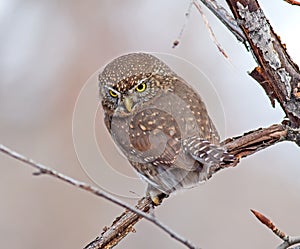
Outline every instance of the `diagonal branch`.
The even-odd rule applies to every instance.
[[[200,3],[199,3],[196,1],[194,1],[194,5],[198,11],[201,15],[204,22],[214,43],[217,47],[219,51],[223,54],[224,57],[228,59],[228,56],[222,47],[219,42],[218,42],[213,30],[210,25],[207,18],[202,9]],[[237,38],[239,39],[238,36]]]
[[[144,203],[144,209],[139,209],[135,208],[121,201],[108,193],[86,183],[81,182],[63,174],[52,169],[42,164],[38,163],[33,160],[26,157],[16,152],[1,144],[0,145],[0,151],[7,155],[25,163],[26,164],[31,166],[38,170],[34,175],[40,175],[44,174],[52,176],[67,183],[96,195],[105,199],[121,207],[125,208],[131,212],[135,216],[131,218],[137,222],[140,218],[144,218],[154,224],[168,234],[173,238],[183,244],[188,248],[193,249],[199,248],[195,246],[190,242],[170,229],[152,216],[146,213],[150,210],[152,204],[148,197],[141,199],[140,204]],[[132,225],[129,225],[126,229],[125,233],[132,231]],[[89,246],[85,248],[95,248]],[[109,241],[113,244],[114,240]]]

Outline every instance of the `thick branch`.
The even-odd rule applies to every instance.
[[[283,125],[279,124],[275,124],[267,128],[262,128],[246,133],[241,136],[229,139],[226,139],[223,143],[229,152],[239,158],[245,157],[270,146],[278,142],[286,139],[287,132],[287,128]],[[237,163],[235,161],[234,165]]]
[[[274,106],[274,99],[276,99],[280,104],[290,121],[290,126],[294,128],[300,128],[300,74],[298,66],[292,61],[280,39],[274,31],[273,29],[256,0],[227,0],[227,2],[244,33],[251,48],[254,57],[259,65],[250,75],[261,84],[269,97]]]

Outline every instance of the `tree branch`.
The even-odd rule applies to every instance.
[[[213,30],[210,25],[207,18],[202,9],[200,3],[196,2],[198,1],[193,1],[194,5],[198,11],[200,13],[205,24],[211,37],[211,38],[216,46],[217,46],[218,50],[224,55],[224,57],[228,59],[228,56],[222,47],[219,43],[215,35]],[[237,38],[239,39],[238,35]]]
[[[273,106],[275,98],[280,104],[290,122],[290,126],[294,128],[300,128],[300,74],[298,66],[291,59],[286,50],[286,46],[281,43],[279,36],[275,33],[273,29],[256,0],[227,0],[228,4],[245,35],[252,51],[253,55],[259,65],[250,74],[253,78],[261,84],[269,97]]]

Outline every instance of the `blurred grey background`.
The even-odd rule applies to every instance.
[[[180,44],[176,49],[172,49],[172,43],[177,37],[184,22],[189,1],[91,0],[87,1],[71,0],[58,1],[16,0],[0,0],[0,142],[37,161],[75,178],[91,183],[95,180],[97,184],[114,193],[123,200],[132,204],[144,191],[144,184],[136,178],[133,171],[123,158],[111,149],[105,149],[112,145],[103,127],[101,110],[96,111],[97,99],[97,87],[93,82],[97,71],[113,58],[125,53],[139,51],[169,53],[186,59],[200,69],[212,82],[223,108],[220,115],[215,105],[207,105],[221,131],[223,138],[241,134],[247,131],[280,122],[284,116],[279,107],[272,108],[261,87],[246,74],[256,66],[251,54],[203,7],[218,40],[229,56],[226,60],[213,43],[199,13],[193,8]],[[220,172],[207,182],[196,188],[176,194],[168,199],[154,213],[164,223],[202,248],[208,249],[225,248],[273,248],[281,242],[254,218],[249,209],[256,209],[268,216],[283,230],[291,235],[299,235],[300,185],[299,148],[290,143],[282,143],[244,159],[236,168]],[[123,210],[113,204],[47,176],[33,177],[31,168],[0,153],[0,248],[63,248],[82,248],[102,231],[103,227],[110,224]],[[300,63],[299,39],[300,33],[295,31],[300,20],[299,8],[286,4],[283,0],[271,1],[261,1],[262,7],[296,63]],[[127,237],[117,248],[184,248],[175,241],[146,221],[141,221],[136,227],[137,232]],[[91,151],[96,142],[83,140],[88,132],[95,132],[98,139],[98,146],[104,155],[104,163],[100,163]],[[92,104],[83,102],[76,108],[81,89],[88,84],[93,90],[83,100],[91,99]],[[72,129],[73,112],[80,109],[80,114],[73,124],[73,129],[80,121],[73,144]],[[106,174],[110,157],[114,158],[115,167]],[[97,170],[92,174],[87,165],[96,165]],[[84,115],[94,115],[93,124]],[[89,177],[84,171],[94,175]]]

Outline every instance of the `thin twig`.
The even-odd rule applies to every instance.
[[[284,242],[277,247],[277,249],[285,249],[289,248],[289,247],[300,243],[300,236],[298,237],[292,237],[287,235],[282,231],[268,218],[261,213],[255,210],[250,209],[252,210],[251,211],[256,217],[259,221],[265,225],[277,236],[284,241]]]
[[[286,234],[280,230],[280,229],[276,227],[272,221],[261,213],[255,210],[251,209],[251,212],[255,215],[258,220],[269,228],[275,235],[284,240],[286,236]]]
[[[178,46],[180,42],[181,38],[183,34],[187,24],[189,20],[190,15],[193,4],[193,1],[195,0],[190,0],[190,2],[187,10],[185,14],[185,21],[180,31],[176,40],[172,42],[174,43],[173,44],[172,48],[174,48]]]
[[[202,17],[203,20],[207,28],[212,39],[214,43],[217,47],[219,51],[223,54],[223,56],[227,59],[229,58],[225,51],[224,50],[221,46],[222,45],[218,42],[216,37],[213,31],[213,30],[210,25],[207,18],[202,10],[201,5],[196,1],[194,1],[194,5]]]
[[[214,0],[192,0],[185,15],[186,15],[186,18],[177,38],[173,43],[173,48],[177,47],[179,44],[184,30],[189,19],[192,4],[193,4],[198,8],[200,5],[200,1],[226,26],[236,37],[240,42],[245,43],[247,39],[246,38],[235,19],[229,14],[227,10],[216,1]]]
[[[114,197],[106,192],[99,189],[95,187],[79,181],[72,178],[56,171],[42,164],[35,162],[35,161],[24,156],[1,144],[0,145],[0,151],[7,155],[25,163],[26,164],[31,166],[38,170],[34,175],[39,175],[44,174],[49,175],[82,189],[94,194],[107,200],[121,207],[125,208],[138,215],[144,218],[154,224],[168,234],[173,238],[178,241],[184,245],[188,248],[192,249],[196,249],[198,248],[189,241],[184,238],[170,229],[152,216],[125,203]]]

